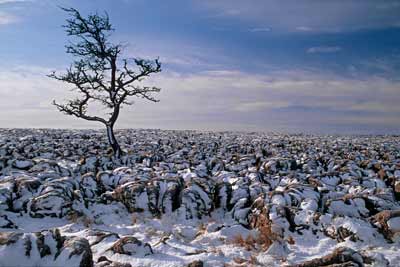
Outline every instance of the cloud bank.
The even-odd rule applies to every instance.
[[[400,24],[400,3],[396,0],[379,1],[369,0],[361,1],[357,0],[339,1],[341,0],[323,1],[301,0],[297,1],[267,0],[252,0],[248,1],[234,0],[221,0],[217,1],[207,0],[197,3],[201,6],[213,11],[220,16],[224,16],[249,21],[256,22],[262,25],[268,25],[274,29],[293,31],[334,32],[352,31],[362,29],[366,29],[386,27],[398,27]]]
[[[307,53],[333,53],[338,52],[342,50],[342,48],[338,46],[321,46],[317,47],[312,47],[308,49],[307,48]]]
[[[15,16],[7,13],[1,12],[0,13],[0,25],[5,25],[14,23],[18,21],[18,18]]]
[[[307,72],[299,70],[278,71],[262,74],[252,74],[240,71],[218,70],[183,74],[175,72],[165,72],[147,82],[161,87],[162,91],[159,96],[161,102],[156,104],[145,102],[140,99],[133,99],[136,103],[132,107],[128,107],[123,110],[118,126],[124,128],[134,127],[157,128],[223,130],[266,130],[277,129],[292,131],[299,130],[311,131],[334,129],[372,129],[383,132],[398,129],[400,124],[400,96],[399,91],[400,83],[377,77],[367,77],[363,79],[351,79],[320,72]],[[21,126],[21,122],[26,121],[25,127],[48,127],[87,128],[101,126],[61,115],[50,104],[53,99],[62,100],[68,96],[68,90],[63,84],[50,80],[45,76],[50,70],[29,66],[8,71],[4,69],[0,71],[0,87],[4,88],[0,94],[0,105],[6,110],[0,114],[0,122],[3,127]]]

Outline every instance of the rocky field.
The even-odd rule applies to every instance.
[[[125,154],[121,160],[111,159],[104,132],[95,130],[52,130],[0,129],[0,266],[190,266],[292,266],[300,267],[323,266],[400,266],[400,136],[320,136],[222,132],[218,133],[185,131],[140,130],[123,130],[116,132]]]

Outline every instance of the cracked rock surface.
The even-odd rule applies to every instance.
[[[118,140],[125,153],[120,160],[112,159],[103,131],[93,130],[0,129],[0,266],[253,266],[400,266],[400,136],[331,136],[254,133],[143,130],[117,130]]]

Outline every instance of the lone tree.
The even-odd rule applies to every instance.
[[[52,101],[60,112],[86,120],[100,122],[106,126],[108,139],[116,158],[120,158],[122,152],[114,134],[114,127],[123,105],[131,105],[128,99],[134,96],[143,98],[153,102],[159,102],[151,95],[160,91],[157,87],[140,86],[136,84],[150,75],[161,71],[161,65],[158,59],[148,60],[133,58],[120,58],[123,48],[122,44],[114,44],[109,41],[111,33],[114,31],[107,15],[92,14],[85,18],[74,8],[61,8],[71,16],[64,27],[68,36],[74,37],[73,41],[66,45],[66,53],[73,55],[76,59],[66,71],[60,75],[53,71],[48,77],[73,85],[72,90],[78,92],[80,96],[63,104]],[[89,104],[97,102],[110,111],[105,117],[87,114]]]

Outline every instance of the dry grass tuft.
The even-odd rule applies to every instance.
[[[209,253],[212,253],[217,255],[224,256],[224,254],[221,248],[218,248],[214,246],[210,246],[208,250]]]
[[[68,214],[67,219],[69,222],[73,223],[77,223],[79,218],[79,217],[78,213],[74,212],[72,212]]]
[[[88,228],[91,227],[92,223],[93,225],[93,220],[89,217],[85,215],[84,215],[82,219],[82,222],[84,226]]]
[[[206,233],[206,225],[202,223],[198,226],[197,234],[196,232],[196,238]]]
[[[265,251],[272,245],[273,241],[277,239],[277,235],[272,231],[272,224],[270,220],[265,216],[264,215],[260,215],[259,222],[257,226],[258,232],[259,230],[259,237],[257,240],[259,245],[263,251]]]
[[[250,235],[245,239],[240,235],[236,235],[238,236],[235,236],[232,242],[234,245],[238,246],[243,247],[247,250],[250,251],[256,249],[256,245],[257,241],[254,237]]]
[[[132,214],[131,219],[132,226],[133,224],[134,226],[137,222],[137,218],[136,214]]]
[[[241,246],[248,250],[266,251],[270,247],[274,241],[278,239],[278,235],[272,231],[272,222],[268,219],[266,210],[264,207],[261,212],[256,215],[251,217],[250,222],[251,227],[258,230],[258,236],[254,237],[250,235],[245,239],[240,235],[234,238],[233,243],[239,246]]]
[[[72,213],[68,214],[67,219],[72,223],[77,223],[82,222],[83,225],[88,228],[94,223],[93,219],[84,214],[83,215],[78,213],[79,212],[70,212]]]
[[[247,267],[260,266],[261,264],[257,259],[255,255],[251,255],[249,259],[246,259],[238,257],[233,258],[233,263],[226,263],[225,262],[224,267]]]
[[[242,264],[247,263],[247,260],[239,257],[235,257],[234,259],[233,257],[233,261],[238,264]]]

